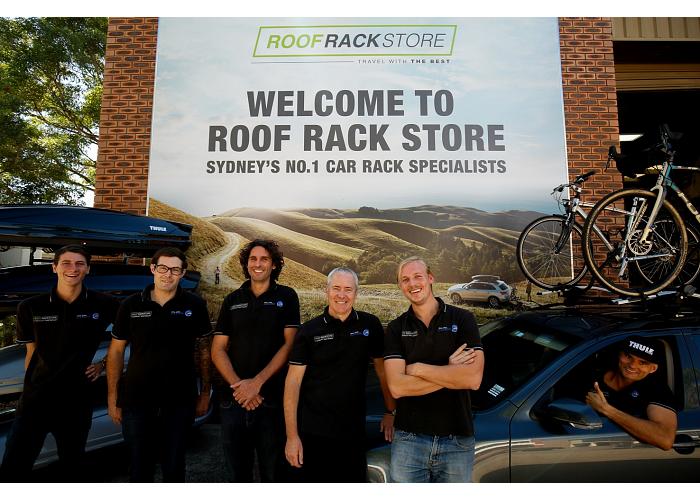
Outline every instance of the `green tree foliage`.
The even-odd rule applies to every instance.
[[[417,255],[425,258],[437,280],[444,283],[470,281],[473,274],[493,274],[498,275],[507,282],[518,281],[523,279],[512,250],[495,243],[465,244],[461,239],[445,234],[438,234],[426,247],[425,251]],[[361,284],[395,283],[398,264],[409,255],[408,253],[390,254],[380,247],[370,247],[359,256],[356,261],[329,264],[328,268],[321,271],[325,273],[337,265],[345,265],[354,269],[358,272]]]
[[[367,284],[390,283],[396,283],[396,271],[399,262],[409,255],[407,254],[390,254],[381,248],[377,247],[371,247],[363,252],[357,259],[357,263],[351,266],[359,272],[360,281]]]
[[[86,190],[93,190],[95,159],[90,157],[91,149],[97,145],[107,27],[107,18],[0,18],[0,203],[47,203],[52,202],[77,204]]]

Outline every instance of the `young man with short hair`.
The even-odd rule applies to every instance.
[[[663,362],[664,346],[657,340],[639,336],[631,336],[624,341],[618,354],[617,365],[605,373],[600,381],[596,381],[592,390],[586,395],[586,402],[594,409],[618,425],[635,438],[664,450],[670,450],[673,444],[677,427],[677,418],[673,395],[665,382],[652,376]]]
[[[51,292],[24,300],[19,305],[17,311],[17,341],[26,346],[24,387],[15,419],[8,438],[0,474],[3,481],[23,481],[27,480],[47,434],[52,433],[56,441],[62,480],[73,481],[81,479],[80,475],[88,433],[92,423],[92,409],[90,385],[100,374],[101,366],[91,363],[100,342],[107,337],[106,329],[113,322],[119,303],[114,297],[87,289],[82,283],[90,270],[91,255],[82,246],[70,245],[55,251],[52,268],[58,280]]]
[[[253,482],[254,453],[257,453],[260,480],[264,482],[283,481],[284,420],[282,406],[282,394],[287,361],[294,337],[300,322],[299,299],[292,288],[278,284],[277,280],[284,265],[283,254],[273,240],[255,239],[240,251],[239,260],[247,281],[223,300],[212,344],[212,360],[225,382],[220,391],[222,442],[227,470],[232,482]]]
[[[126,299],[119,310],[113,331],[107,365],[109,414],[114,422],[122,424],[124,437],[131,454],[130,481],[135,482],[153,482],[156,461],[160,460],[164,482],[184,482],[186,437],[195,415],[204,415],[208,409],[210,389],[207,336],[212,332],[205,301],[195,294],[182,290],[179,283],[187,268],[187,261],[184,253],[178,249],[167,247],[157,251],[152,258],[150,267],[155,282]],[[202,384],[199,394],[196,381],[196,357],[200,362]],[[123,378],[125,348],[131,344],[129,364]]]
[[[469,391],[478,389],[483,374],[484,358],[477,326],[473,315],[466,310],[448,305],[433,295],[432,286],[435,279],[425,261],[418,257],[412,257],[400,262],[397,274],[399,287],[410,303],[409,309],[389,324],[386,331],[384,356],[387,381],[392,394],[397,399],[396,428],[391,453],[391,480],[397,482],[470,482],[474,457],[474,433]]]

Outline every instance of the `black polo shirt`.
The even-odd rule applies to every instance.
[[[132,295],[125,300],[120,307],[112,334],[115,339],[128,341],[130,345],[130,356],[125,376],[120,381],[117,405],[122,408],[143,408],[180,407],[192,404],[197,395],[195,358],[195,339],[211,334],[211,327],[205,302],[201,297],[178,288],[175,296],[162,306],[151,300],[151,292],[154,287],[152,283],[142,292]]]
[[[289,362],[293,365],[305,365],[306,369],[301,385],[298,415],[300,432],[338,439],[363,439],[365,435],[365,390],[368,365],[370,358],[381,358],[383,350],[383,328],[377,317],[368,313],[353,310],[344,323],[330,316],[327,306],[323,314],[303,324],[297,333]]]
[[[469,348],[482,349],[478,328],[473,314],[466,310],[446,304],[438,297],[439,313],[432,319],[428,328],[415,315],[411,307],[388,325],[385,340],[385,360],[394,359],[404,359],[407,365],[418,362],[441,366],[448,364],[450,355],[461,345],[466,343]],[[395,427],[407,432],[441,436],[454,435],[473,436],[473,427],[469,391],[444,388],[426,395],[401,397],[397,401],[397,409]]]
[[[252,292],[249,279],[238,289],[228,295],[223,302],[215,330],[216,335],[229,336],[228,355],[237,375],[243,379],[253,378],[265,367],[284,344],[284,329],[288,327],[300,327],[300,309],[297,294],[292,288],[271,282],[270,287],[257,298]],[[262,386],[261,393],[266,405],[281,407],[286,368],[277,372]],[[219,394],[222,401],[232,401],[232,391],[226,383],[220,389]]]
[[[664,382],[657,379],[654,375],[650,375],[639,381],[633,383],[619,391],[614,390],[605,384],[603,380],[599,381],[599,386],[606,398],[609,404],[622,411],[638,418],[647,419],[647,405],[657,405],[665,408],[677,413],[676,406],[673,395],[669,388]]]
[[[24,300],[17,307],[17,343],[35,343],[35,349],[25,374],[23,394],[20,403],[21,409],[59,402],[63,405],[89,404],[89,381],[85,374],[86,369],[92,361],[100,342],[109,338],[106,329],[114,320],[119,303],[116,298],[102,293],[90,291],[84,286],[79,296],[71,303],[66,302],[57,295],[55,287],[51,292]]]

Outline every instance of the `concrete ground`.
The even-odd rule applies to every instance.
[[[227,482],[220,438],[220,428],[218,424],[205,424],[198,428],[192,429],[186,457],[186,483],[208,483]],[[89,453],[85,475],[85,483],[113,483],[128,482],[128,471],[129,459],[125,445],[119,445]],[[41,483],[62,482],[55,466],[50,466],[34,471],[32,479],[32,483]],[[162,478],[159,468],[157,466],[155,481],[160,482]]]

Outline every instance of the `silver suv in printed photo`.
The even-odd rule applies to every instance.
[[[496,308],[503,306],[511,301],[513,292],[512,288],[502,280],[498,279],[494,280],[479,279],[475,279],[467,283],[456,284],[448,288],[448,296],[453,303],[458,304],[465,302],[477,302],[486,303],[489,307]]]

